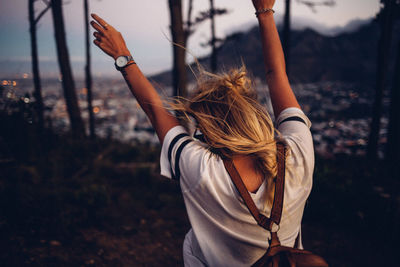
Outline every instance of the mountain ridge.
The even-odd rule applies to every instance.
[[[361,25],[359,29],[354,31],[344,32],[335,36],[331,36],[323,35],[312,29],[308,28],[292,31],[291,40],[291,50],[289,70],[289,78],[292,83],[307,83],[327,81],[339,81],[363,84],[373,84],[375,79],[377,52],[379,33],[379,26],[374,20],[366,24]],[[219,70],[226,70],[233,67],[240,67],[243,61],[250,73],[254,76],[264,80],[265,73],[262,56],[261,42],[258,27],[256,26],[245,32],[234,33],[227,37],[223,43],[218,49],[218,54]],[[171,85],[171,75],[170,71],[166,71],[159,74],[151,76],[152,80],[163,85]],[[209,57],[205,57],[199,58],[199,62],[207,69]],[[394,34],[394,38],[393,43],[397,44],[400,37]],[[398,32],[400,24],[396,24],[393,33]],[[188,70],[189,79],[193,80],[193,74]]]

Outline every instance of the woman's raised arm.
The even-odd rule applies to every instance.
[[[133,60],[122,36],[115,28],[108,24],[101,18],[94,14],[91,15],[95,21],[91,22],[92,27],[97,31],[93,34],[95,37],[94,44],[107,54],[116,60],[122,56],[121,61],[117,63],[125,66],[120,69],[132,93],[150,120],[159,138],[161,145],[168,130],[179,124],[175,117],[170,114],[164,107],[161,99],[153,86],[143,74]]]
[[[257,16],[259,23],[262,43],[263,51],[264,63],[266,70],[266,78],[270,93],[271,100],[275,116],[276,118],[285,108],[292,107],[300,108],[295,96],[290,86],[287,76],[283,51],[273,16],[274,11],[272,9],[276,0],[252,0],[254,6],[256,10]]]

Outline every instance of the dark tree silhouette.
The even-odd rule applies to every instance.
[[[400,139],[399,141],[400,133],[400,43],[399,41],[397,52],[397,56],[395,69],[393,86],[391,92],[391,100],[389,120],[388,134],[387,151],[386,158],[391,166],[391,170],[396,176],[393,177],[399,177],[400,173],[400,168],[399,164],[400,160]]]
[[[66,43],[66,36],[65,32],[62,8],[62,0],[51,0],[54,28],[57,52],[58,61],[60,69],[65,100],[70,121],[71,127],[71,131],[74,137],[79,138],[83,138],[85,134],[84,124],[82,120],[80,110],[78,104],[74,81],[69,58],[69,55]]]
[[[211,70],[212,72],[216,72],[217,70],[217,51],[216,42],[215,23],[215,15],[214,0],[210,0],[210,8],[211,34],[211,45],[212,49],[211,60],[210,66],[211,64]]]
[[[85,44],[86,46],[86,57],[85,76],[86,80],[87,98],[88,107],[89,123],[89,131],[90,137],[91,139],[95,139],[95,121],[92,103],[92,86],[91,65],[90,42],[89,13],[89,7],[88,0],[84,0],[84,5],[85,21],[84,21],[86,40]]]
[[[391,172],[394,177],[400,177],[400,165],[398,164],[400,161],[400,142],[399,138],[400,134],[400,40],[397,47],[397,54],[394,73],[393,85],[391,89],[391,93],[390,98],[391,100],[389,113],[388,140],[386,150],[386,159],[389,163]],[[400,18],[400,3],[399,0],[396,4],[395,17],[398,21]]]
[[[210,60],[210,68],[212,72],[216,72],[218,68],[218,48],[219,44],[223,41],[222,39],[217,37],[216,35],[215,28],[215,17],[221,15],[227,14],[229,10],[222,8],[215,8],[214,1],[215,0],[210,0],[210,6],[209,10],[198,13],[200,14],[196,17],[195,24],[199,24],[207,20],[210,20],[210,28],[211,36],[208,42],[202,45],[205,46],[211,46],[212,50]]]
[[[185,41],[185,47],[187,46],[188,40],[190,36],[193,32],[194,31],[193,26],[195,26],[195,24],[192,20],[193,4],[193,0],[189,0],[188,4],[187,17],[187,18],[184,29]]]
[[[182,8],[182,0],[168,0],[169,6],[171,26],[170,27],[172,37],[173,47],[173,81],[174,95],[179,96],[186,97],[187,93],[186,86],[187,82],[186,71],[186,58],[185,60],[186,53],[185,49],[188,33],[184,31],[183,25]]]
[[[46,2],[46,7],[41,11],[37,17],[35,17],[34,3],[38,0],[28,0],[29,25],[29,28],[31,43],[32,72],[34,87],[35,106],[36,114],[38,122],[39,135],[43,134],[44,124],[44,107],[42,95],[41,90],[41,83],[39,66],[38,59],[38,53],[37,42],[36,27],[38,22],[44,14],[48,11],[51,6],[50,3]]]
[[[382,104],[383,94],[386,82],[387,76],[389,58],[390,48],[392,40],[392,34],[394,11],[393,13],[394,5],[396,0],[381,0],[383,6],[377,18],[380,24],[381,31],[378,46],[377,69],[376,83],[374,104],[373,107],[372,120],[370,128],[367,151],[367,156],[369,160],[374,161],[377,157],[378,144],[380,127],[380,123],[382,112]]]

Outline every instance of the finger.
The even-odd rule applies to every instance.
[[[105,36],[98,32],[94,32],[93,35],[96,39],[100,41],[106,39]]]
[[[105,44],[98,41],[99,40],[94,40],[93,43],[97,46],[103,51],[107,54],[113,57],[112,49],[111,49],[106,45]]]
[[[93,35],[96,39],[100,41],[102,36],[99,32],[93,32]]]
[[[104,36],[97,32],[94,32],[93,34],[97,41],[100,41],[98,42],[103,43],[110,47],[112,47],[112,43]]]
[[[106,30],[104,28],[94,21],[91,21],[90,23],[93,28],[103,35],[104,35]]]
[[[96,20],[99,24],[100,25],[105,29],[110,26],[107,22],[97,15],[95,14],[91,14],[92,18]]]
[[[96,31],[97,32],[93,32],[93,35],[97,40],[101,41],[105,41],[109,43],[110,43],[109,37],[108,39],[107,36]]]

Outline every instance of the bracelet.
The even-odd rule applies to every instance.
[[[133,64],[137,64],[136,63],[133,59],[132,61],[128,63],[128,64],[123,67],[124,68],[125,68]]]
[[[255,14],[257,17],[261,14],[263,13],[270,12],[275,13],[274,9],[270,8],[262,8],[264,9],[257,10],[255,13]]]

